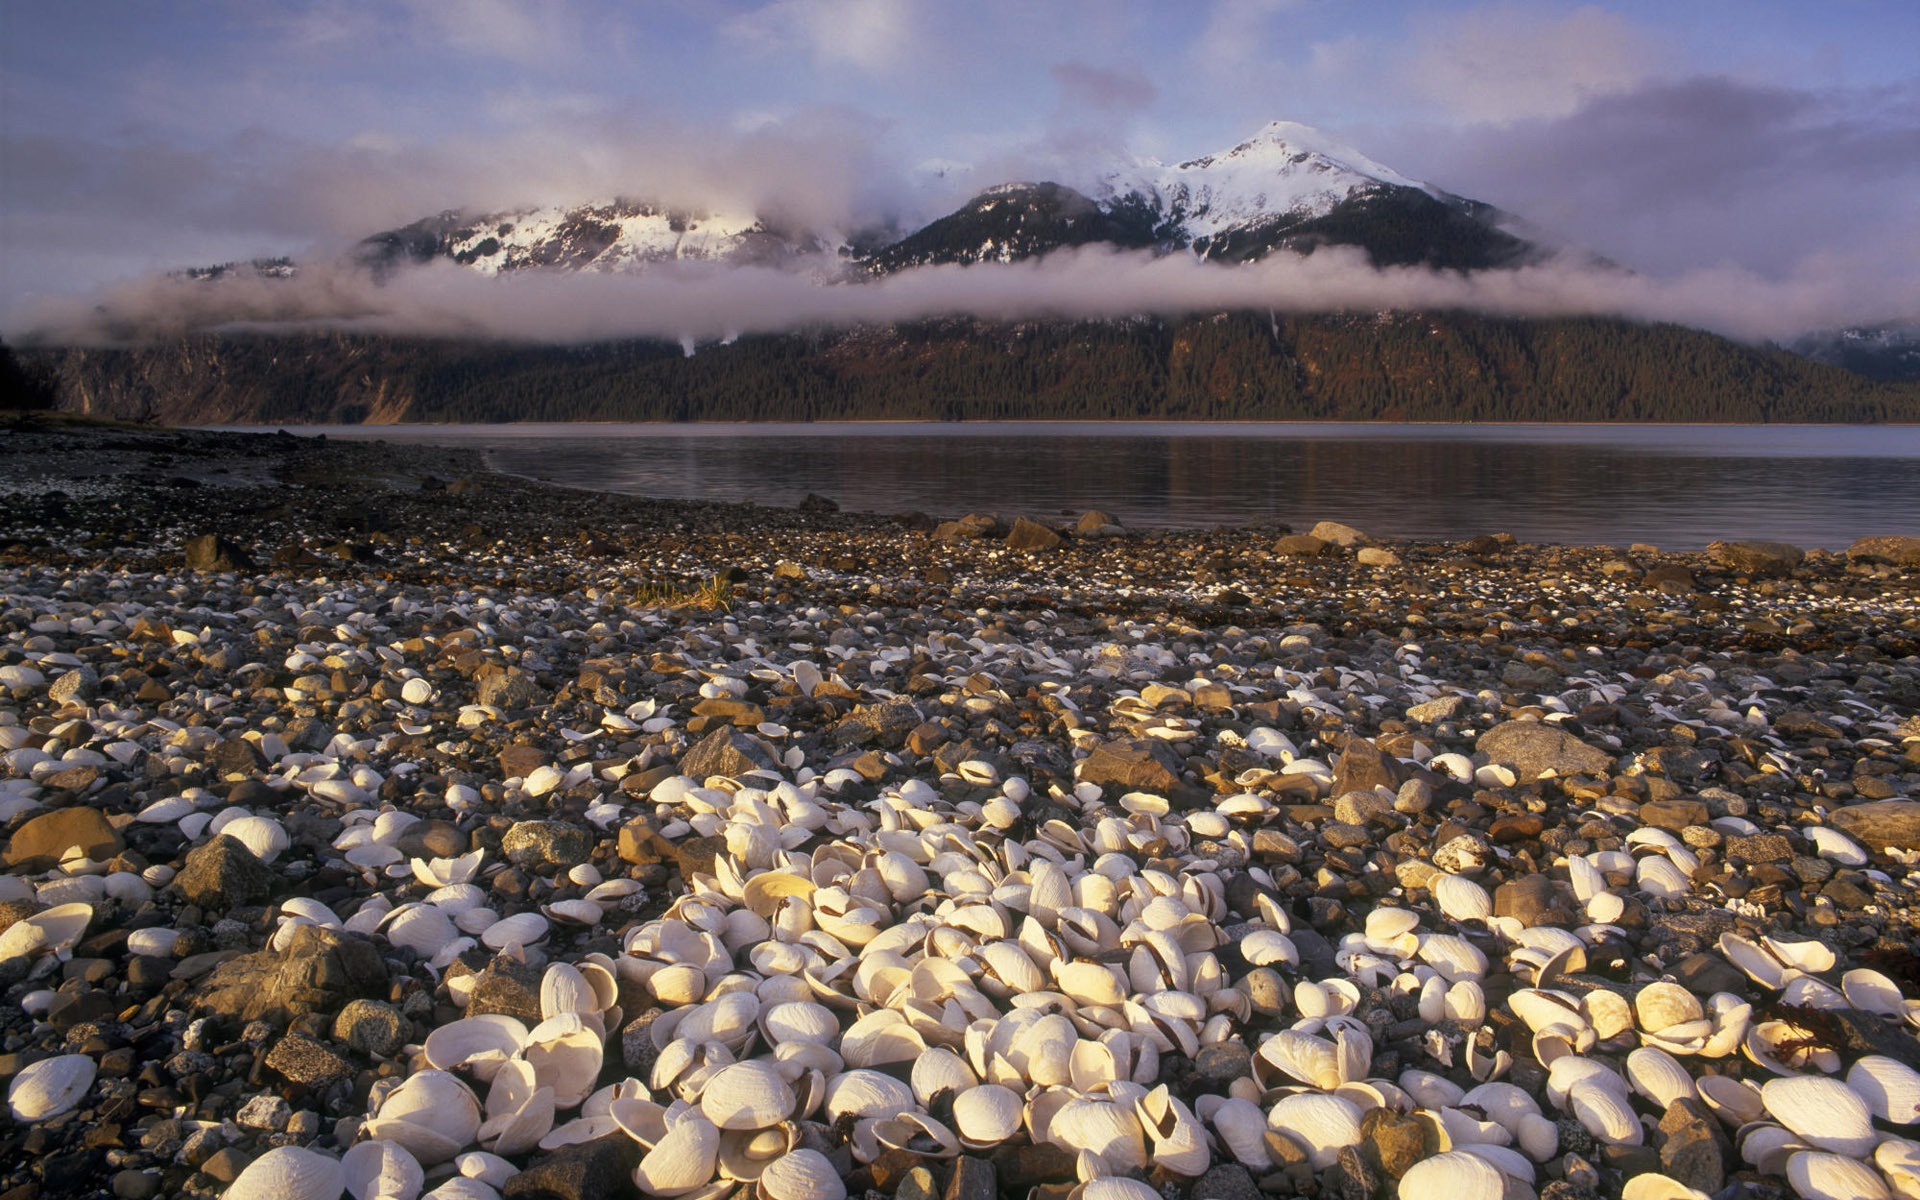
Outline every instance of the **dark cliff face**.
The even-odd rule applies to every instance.
[[[1744,346],[1700,331],[1606,319],[1506,320],[1459,313],[1294,317],[1220,313],[1178,318],[996,324],[963,319],[743,338],[686,355],[677,344],[638,341],[565,346],[334,335],[193,337],[141,349],[30,350],[22,360],[56,379],[62,408],[103,416],[177,424],[251,424],[612,420],[1040,419],[1065,418],[1633,421],[1920,421],[1920,384],[1876,382],[1781,351]]]

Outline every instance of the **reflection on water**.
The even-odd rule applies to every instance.
[[[809,491],[827,495],[849,510],[1063,514],[1099,507],[1133,526],[1189,527],[1279,521],[1303,528],[1322,518],[1340,519],[1384,537],[1457,538],[1504,529],[1527,541],[1618,544],[1643,541],[1671,549],[1696,549],[1717,538],[1766,538],[1837,549],[1868,533],[1920,533],[1920,427],[1247,425],[821,425],[340,427],[324,430],[331,436],[458,444],[485,449],[496,469],[564,484],[643,495],[792,505]]]

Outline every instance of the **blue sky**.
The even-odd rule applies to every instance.
[[[1321,126],[1404,173],[1501,205],[1561,235],[1650,273],[1736,267],[1783,279],[1811,268],[1915,275],[1920,260],[1920,5],[1906,0],[1685,0],[1679,3],[1395,3],[1378,0],[1048,0],[773,0],[769,3],[710,0],[315,0],[71,1],[0,4],[0,305],[179,265],[271,253],[310,254],[433,211],[633,194],[685,201],[723,194],[823,221],[933,214],[971,186],[1068,172],[1073,163],[1124,150],[1176,159],[1226,147],[1277,117]],[[942,162],[971,170],[933,177]]]

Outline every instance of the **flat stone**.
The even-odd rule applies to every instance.
[[[122,839],[99,810],[83,805],[76,805],[39,814],[26,821],[13,833],[0,860],[9,869],[45,870],[55,866],[70,853],[77,850],[92,859],[103,861],[111,858],[123,848]]]
[[[292,1082],[311,1086],[352,1075],[353,1068],[347,1061],[325,1044],[302,1034],[290,1034],[280,1039],[268,1053],[265,1061],[267,1066]]]
[[[1400,557],[1391,551],[1380,547],[1367,546],[1359,549],[1356,554],[1356,560],[1361,566],[1380,567],[1391,567],[1401,565]]]
[[[1764,833],[1753,835],[1733,835],[1726,838],[1724,844],[1724,854],[1729,859],[1740,859],[1750,863],[1776,863],[1788,861],[1794,857],[1792,846],[1784,835],[1773,833]]]
[[[1182,786],[1180,774],[1182,764],[1177,753],[1162,740],[1145,738],[1128,738],[1106,742],[1096,746],[1078,768],[1078,777],[1083,782],[1130,791],[1144,791],[1167,796]]]
[[[1510,720],[1497,725],[1479,736],[1475,748],[1494,762],[1513,766],[1520,782],[1532,782],[1549,771],[1561,777],[1585,774],[1606,775],[1612,771],[1615,759],[1612,754],[1589,745],[1557,725],[1527,720]]]
[[[1319,538],[1304,534],[1292,534],[1280,538],[1274,543],[1272,550],[1274,554],[1290,557],[1317,557],[1326,553],[1330,544]]]
[[[1882,852],[1889,848],[1904,850],[1920,848],[1920,802],[1899,798],[1846,806],[1835,810],[1829,818],[1830,823],[1852,837],[1870,852]]]
[[[1456,718],[1467,708],[1468,698],[1454,694],[1439,697],[1410,707],[1407,711],[1407,716],[1410,720],[1426,723],[1436,723]]]
[[[1691,826],[1704,826],[1709,822],[1710,815],[1707,805],[1699,800],[1682,799],[1648,801],[1639,807],[1638,814],[1641,824],[1678,832]]]

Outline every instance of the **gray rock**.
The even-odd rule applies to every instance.
[[[223,834],[190,852],[172,885],[189,902],[219,911],[271,898],[284,881],[272,868],[262,862],[242,843]]]
[[[1550,771],[1562,777],[1585,774],[1605,775],[1611,773],[1615,760],[1611,753],[1588,745],[1558,726],[1539,721],[1509,720],[1493,727],[1478,737],[1475,748],[1493,762],[1513,766],[1520,782],[1531,782]]]
[[[1198,1051],[1194,1059],[1195,1074],[1203,1086],[1213,1089],[1223,1089],[1241,1076],[1248,1074],[1251,1063],[1251,1052],[1244,1043],[1236,1040],[1209,1044]]]
[[[738,778],[753,770],[774,766],[774,760],[757,739],[726,726],[715,729],[682,756],[679,766],[680,773],[699,782],[714,776]]]
[[[355,999],[344,1006],[336,1018],[333,1027],[333,1037],[360,1053],[383,1058],[392,1055],[406,1039],[407,1024],[398,1011],[387,1003],[365,999]]]
[[[386,995],[389,979],[384,961],[374,945],[349,933],[303,924],[295,929],[285,950],[264,950],[229,960],[214,968],[193,996],[191,1008],[243,1022],[268,1019],[283,1023],[306,1013],[333,1011],[351,999]]]
[[[905,742],[909,734],[925,720],[921,711],[910,701],[903,697],[891,697],[878,702],[858,707],[834,727],[833,738],[840,746],[872,746],[887,749],[899,749]]]
[[[49,687],[48,696],[52,702],[62,705],[72,703],[83,704],[91,702],[97,696],[99,677],[92,667],[81,666],[70,670],[57,677]]]
[[[591,856],[593,840],[586,830],[566,822],[550,820],[516,822],[501,840],[501,853],[512,864],[524,867],[548,865],[569,869],[586,861]]]
[[[287,1034],[266,1054],[266,1066],[292,1082],[311,1086],[350,1076],[353,1070],[351,1064],[329,1046],[304,1034]]]
[[[518,668],[498,668],[483,674],[478,682],[477,697],[478,703],[506,710],[524,709],[547,703],[547,692],[526,672]]]
[[[1658,1125],[1665,1138],[1659,1150],[1662,1172],[1685,1185],[1709,1195],[1717,1193],[1725,1182],[1725,1165],[1730,1147],[1720,1124],[1703,1102],[1690,1098],[1679,1098],[1670,1105]]]

